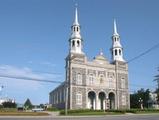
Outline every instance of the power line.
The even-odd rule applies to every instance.
[[[150,48],[138,55],[131,59],[126,62],[127,63],[129,63],[135,60],[140,58],[141,57],[145,55],[153,50],[157,49],[159,47],[159,43],[156,44]]]
[[[64,82],[65,81],[48,80],[44,79],[30,78],[24,77],[20,77],[10,76],[4,75],[0,75],[0,77],[14,79],[18,79],[27,81],[31,81],[44,82],[51,83],[60,84]],[[129,86],[140,87],[145,87],[154,88],[154,86],[146,85],[133,84],[129,84]],[[73,84],[75,85],[75,83],[70,83]],[[117,82],[113,82],[111,83],[115,83]]]
[[[48,80],[44,79],[32,78],[22,77],[10,76],[4,75],[0,75],[0,77],[7,78],[13,79],[11,78],[16,79],[24,80],[31,81],[35,81],[42,82],[55,83],[63,83],[59,81]]]
[[[4,75],[0,75],[0,77],[6,78],[10,78],[11,80],[11,78],[25,80],[31,81],[46,82],[51,83],[55,83],[60,84],[58,83],[62,83],[64,82],[52,80],[40,79],[33,78],[23,77],[10,76]],[[146,54],[159,47],[159,43],[155,45],[148,49],[142,53],[131,59],[126,62],[129,63],[137,59],[138,59]],[[48,72],[34,71],[35,72],[43,73],[52,74],[57,74],[58,75],[62,73],[54,73]],[[129,84],[131,86],[142,87],[140,86],[144,87],[148,87],[148,85],[143,85],[145,86],[141,85]]]
[[[10,76],[4,75],[0,75],[0,77],[12,79],[16,79],[28,81],[34,81],[43,82],[52,83],[59,84],[65,82],[63,81],[52,80],[40,79],[34,78],[20,77]],[[148,87],[152,88],[155,86],[145,85],[133,84],[129,84],[130,86],[139,87]],[[115,82],[110,82],[113,83],[117,83]],[[76,83],[71,83],[74,84]]]
[[[59,75],[63,74],[61,73],[52,72],[42,71],[36,71],[38,70],[34,71],[33,72],[46,74]]]

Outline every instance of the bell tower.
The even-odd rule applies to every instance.
[[[123,50],[122,46],[120,42],[120,36],[117,31],[116,21],[114,19],[114,32],[112,36],[112,46],[111,50],[112,54],[112,59],[113,63],[115,61],[120,61],[125,62],[125,60],[123,58]]]
[[[70,44],[70,53],[84,54],[82,51],[82,42],[83,42],[80,32],[80,25],[78,21],[78,12],[77,7],[76,5],[75,12],[75,18],[73,24],[71,28],[72,31],[71,36],[69,40]]]

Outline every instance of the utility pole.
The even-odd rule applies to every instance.
[[[2,91],[4,87],[2,84],[0,87],[0,95],[2,98]]]
[[[157,76],[153,76],[156,78],[153,80],[157,82],[157,86],[158,88],[157,89],[159,90],[159,74],[155,75]],[[159,68],[158,66],[158,70],[159,72]]]
[[[68,82],[66,82],[66,86],[65,99],[65,115],[69,114],[68,113]]]

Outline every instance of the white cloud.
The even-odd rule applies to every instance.
[[[26,67],[22,68],[20,68],[8,65],[0,65],[0,76],[3,77],[11,77],[19,79],[24,79],[22,78],[28,79],[26,78],[31,79],[46,79],[41,75],[33,73],[31,69]]]
[[[28,61],[29,64],[35,64],[44,65],[48,67],[55,67],[56,65],[56,64],[46,61],[41,62],[37,63],[38,62],[34,63],[33,61]]]
[[[50,62],[46,61],[45,62],[41,62],[40,64],[49,66],[53,67],[56,66],[56,65]]]
[[[40,100],[41,96],[45,96],[47,99],[48,93],[46,92],[45,94],[44,91],[48,91],[48,89],[46,86],[46,85],[49,86],[55,85],[50,83],[46,84],[38,81],[44,80],[42,81],[48,80],[52,81],[57,80],[60,76],[60,75],[45,73],[39,73],[33,72],[33,70],[27,67],[24,67],[22,68],[9,65],[0,65],[0,85],[4,85],[6,90],[6,93],[4,94],[8,94],[8,95],[18,99],[23,99],[27,96],[29,96],[35,99],[36,99]]]

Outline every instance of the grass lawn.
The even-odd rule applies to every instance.
[[[138,111],[134,114],[151,114],[156,113],[154,114],[159,114],[159,111]]]
[[[46,116],[50,114],[43,112],[0,112],[0,116]]]
[[[151,109],[146,109],[142,110],[138,109],[122,110],[110,110],[103,112],[105,111],[99,110],[94,110],[84,109],[81,109],[77,110],[68,110],[68,115],[76,116],[80,116],[91,115],[89,116],[94,115],[120,115],[128,113],[135,114],[159,114],[159,110]],[[65,115],[65,111],[63,109],[61,112],[60,110],[60,115]]]
[[[80,116],[93,115],[119,115],[124,113],[120,113],[110,112],[83,112],[81,113],[71,113],[67,115]]]

